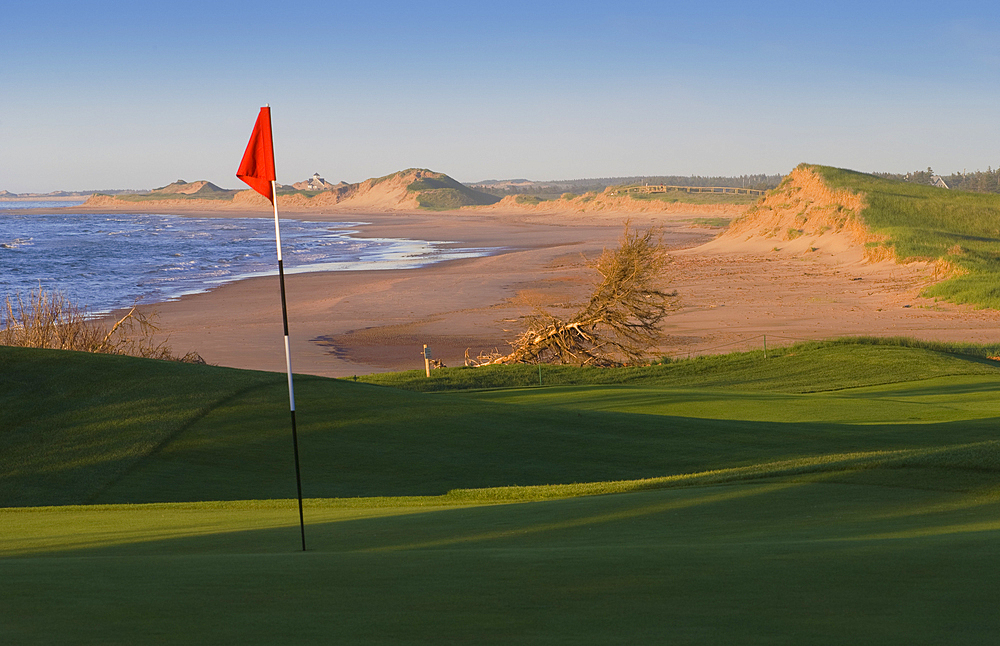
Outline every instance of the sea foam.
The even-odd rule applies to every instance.
[[[41,288],[64,293],[69,299],[95,313],[130,305],[136,301],[147,303],[176,299],[182,295],[206,291],[229,281],[277,273],[273,218],[201,218],[148,214],[34,214],[0,213],[0,296]],[[313,222],[281,219],[282,254],[286,273],[384,269],[407,269],[445,260],[487,255],[495,249],[461,247],[451,242],[384,238],[358,237],[364,222]]]

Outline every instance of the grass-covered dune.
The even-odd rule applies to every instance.
[[[426,170],[422,170],[420,176],[407,185],[407,191],[417,193],[417,202],[421,208],[432,210],[449,210],[468,206],[493,204],[499,201],[498,197],[469,188],[445,174]]]
[[[809,166],[833,189],[845,189],[863,196],[865,206],[860,214],[863,222],[872,232],[886,237],[885,246],[891,248],[898,261],[905,262],[911,260],[944,260],[957,270],[952,277],[927,289],[924,295],[1000,310],[1000,195],[964,192],[882,178],[853,171],[822,166]]]
[[[397,386],[303,377],[296,380],[308,552],[299,549],[284,375],[97,355],[0,347],[0,508],[0,640],[4,643],[128,643],[577,644],[644,643],[836,644],[993,643],[998,633],[995,545],[1000,532],[999,370],[991,349],[897,342],[808,344],[772,352],[695,359],[641,369],[593,371],[544,368],[539,388],[537,367],[492,371],[445,369],[419,381],[407,373],[376,377]]]
[[[230,201],[238,191],[223,189],[210,182],[203,180],[195,182],[186,182],[182,180],[178,180],[169,185],[155,189],[147,193],[122,194],[117,196],[117,199],[131,202],[154,201],[168,199],[206,199]]]

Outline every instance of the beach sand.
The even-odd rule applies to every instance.
[[[338,213],[325,216],[332,220],[351,219],[370,223],[359,228],[361,237],[387,236],[452,241],[462,246],[500,248],[490,256],[436,263],[417,269],[310,273],[286,275],[286,283],[293,368],[297,372],[331,376],[348,376],[379,371],[421,368],[424,343],[447,366],[463,365],[467,349],[472,357],[497,349],[504,351],[518,330],[519,317],[530,312],[533,305],[570,304],[587,298],[595,273],[586,267],[586,259],[598,256],[605,247],[614,247],[623,230],[624,217],[615,215],[581,218],[487,213],[429,213],[355,214]],[[176,352],[196,350],[211,364],[276,371],[285,369],[277,277],[260,277],[227,284],[212,291],[157,305],[158,321]],[[674,246],[689,246],[710,240],[714,231],[690,226],[689,217],[657,218]],[[633,218],[636,226],[652,225],[654,218]],[[288,215],[319,220],[317,213]]]
[[[673,257],[662,286],[678,292],[675,309],[665,318],[665,343],[653,353],[675,357],[763,348],[765,334],[769,346],[848,335],[908,336],[941,341],[1000,342],[1000,312],[935,302],[917,295],[935,279],[933,266],[925,264],[864,263],[861,249],[836,235],[775,249],[766,239],[742,243],[714,238],[721,230],[696,224],[706,213],[542,213],[483,210],[450,212],[282,212],[282,217],[327,221],[363,221],[359,235],[454,241],[463,246],[503,248],[491,256],[438,263],[418,269],[299,274],[286,276],[292,363],[296,372],[339,377],[394,370],[423,369],[422,344],[447,366],[462,366],[466,355],[506,349],[521,328],[521,318],[539,304],[566,313],[587,299],[597,274],[584,263],[618,241],[626,218],[636,227],[660,226]],[[224,285],[210,292],[156,305],[159,324],[176,353],[198,351],[210,364],[283,372],[284,356],[278,278],[260,277]],[[270,217],[270,213],[202,209],[188,213],[171,204],[167,212],[212,217]]]

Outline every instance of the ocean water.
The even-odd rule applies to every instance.
[[[171,300],[243,278],[277,274],[274,218],[194,218],[171,215],[129,214],[19,214],[0,211],[0,297],[39,288],[61,292],[91,313],[101,313],[137,302],[147,303]],[[493,248],[461,248],[450,242],[385,238],[356,238],[361,222],[311,222],[281,219],[282,256],[286,274],[363,269],[410,269],[445,260],[488,255]]]
[[[0,200],[0,213],[4,210],[19,209],[46,208],[55,208],[77,206],[83,204],[84,200]]]

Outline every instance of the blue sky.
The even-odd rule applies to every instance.
[[[0,38],[0,188],[16,192],[156,187],[177,180],[208,179],[224,187],[241,187],[234,175],[260,105],[272,106],[278,180],[288,184],[318,172],[332,182],[354,182],[413,166],[433,168],[463,181],[506,178],[557,179],[630,175],[784,173],[804,161],[871,171],[905,171],[932,167],[941,173],[997,167],[1000,162],[1000,4],[981,2],[637,2],[312,2],[42,2],[5,2]]]

